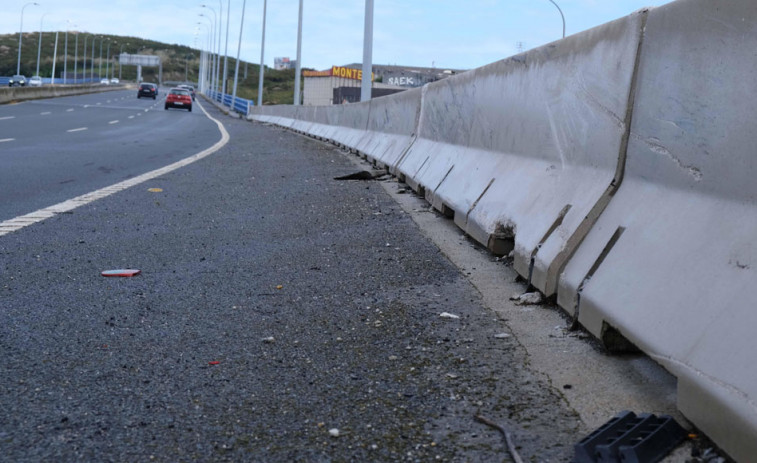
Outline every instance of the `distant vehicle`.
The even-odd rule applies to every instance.
[[[156,84],[148,83],[141,83],[138,90],[138,99],[144,96],[146,97],[150,97],[155,100],[158,93],[158,88]]]
[[[180,84],[182,85],[178,85],[177,88],[182,88],[188,90],[190,94],[193,101],[196,99],[196,96],[194,87],[190,85],[186,84]]]
[[[33,76],[28,80],[28,85],[31,87],[41,87],[43,83],[42,78],[39,76]]]
[[[110,83],[109,79],[105,78],[104,78],[100,80],[100,84],[103,85],[109,85]]]
[[[110,78],[110,83],[113,84],[119,84],[120,82],[118,78],[112,78],[111,80]]]
[[[192,110],[192,101],[190,92],[186,88],[177,88],[179,87],[170,89],[166,97],[164,109],[167,110],[171,107],[186,108],[190,113]]]
[[[25,86],[27,82],[26,77],[22,75],[13,75],[9,80],[9,87],[20,86]]]

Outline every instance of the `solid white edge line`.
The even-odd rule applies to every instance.
[[[216,152],[228,143],[230,136],[221,122],[210,115],[203,106],[197,103],[200,108],[207,117],[217,125],[222,136],[220,140],[210,147],[189,157],[158,169],[110,186],[68,200],[46,208],[8,220],[0,222],[0,236],[7,234],[60,213],[66,212],[134,186],[145,182],[200,160]]]

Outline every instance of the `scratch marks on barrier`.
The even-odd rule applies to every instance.
[[[561,134],[555,122],[555,119],[551,108],[549,103],[546,103],[545,106],[550,124],[551,132],[553,136],[555,146],[558,152],[560,158],[561,166],[564,170],[566,163],[565,155],[561,141]]]
[[[610,108],[601,102],[597,96],[590,92],[586,85],[582,76],[581,77],[578,84],[579,89],[586,97],[586,102],[597,109],[602,113],[609,117],[612,121],[621,131],[625,131],[626,125],[625,118],[620,117]]]
[[[666,157],[672,161],[681,169],[685,171],[697,182],[701,181],[703,178],[703,174],[699,168],[693,165],[684,163],[662,144],[660,140],[654,137],[645,138],[635,133],[631,133],[631,137],[647,146],[650,151],[658,155]]]

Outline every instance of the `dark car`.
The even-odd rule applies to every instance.
[[[27,82],[27,80],[25,76],[21,75],[13,75],[9,80],[9,87],[20,86],[26,86]]]
[[[192,101],[190,92],[186,89],[182,88],[171,88],[166,97],[164,109],[167,110],[171,107],[175,107],[179,108],[186,109],[190,112],[192,111]]]
[[[188,90],[190,94],[193,101],[196,99],[196,96],[194,87],[190,85],[186,84],[180,84],[182,85],[178,85],[177,88],[182,88]]]
[[[138,99],[142,97],[150,97],[155,100],[158,93],[158,88],[156,84],[148,83],[143,83],[139,85],[138,94]]]

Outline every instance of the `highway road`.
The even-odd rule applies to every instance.
[[[334,180],[357,170],[354,159],[334,147],[264,125],[226,117],[207,103],[208,112],[164,111],[160,100],[137,100],[133,92],[118,92],[0,107],[4,142],[0,142],[2,219],[12,218],[194,156],[228,136],[228,143],[195,162],[0,237],[0,461],[27,462],[50,461],[511,461],[500,432],[473,419],[478,413],[509,430],[524,461],[572,461],[572,445],[622,408],[662,413],[674,409],[674,385],[643,358],[628,356],[616,363],[561,327],[565,321],[549,307],[503,307],[513,292],[525,290],[505,261],[497,260],[461,237],[454,225],[393,182]],[[132,278],[104,278],[102,270],[136,268],[142,273]],[[447,245],[429,239],[447,228]]]
[[[135,90],[124,90],[52,99],[34,100],[0,107],[0,222],[31,212],[147,172],[207,148],[217,142],[220,136],[217,126],[196,108],[193,112],[175,109],[163,110],[164,88],[157,99],[137,99]]]

